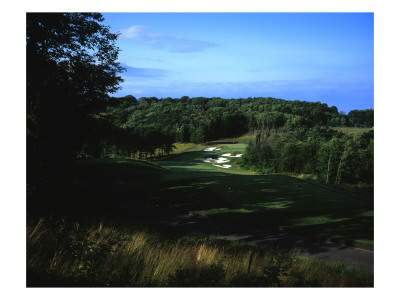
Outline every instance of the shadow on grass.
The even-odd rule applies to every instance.
[[[90,160],[79,162],[65,171],[64,180],[40,187],[40,193],[28,196],[28,213],[37,215],[50,214],[92,216],[128,215],[133,212],[143,212],[142,217],[156,213],[144,207],[158,207],[157,213],[166,215],[174,211],[185,213],[192,211],[200,211],[209,217],[237,224],[258,226],[267,229],[284,231],[304,236],[328,238],[352,245],[354,241],[373,241],[373,197],[361,198],[351,192],[345,192],[312,184],[301,180],[282,175],[255,175],[249,176],[196,168],[198,164],[192,160],[200,153],[185,153],[166,162],[174,167],[172,171],[144,162],[132,160]]]
[[[354,241],[372,243],[373,239],[373,197],[361,199],[354,193],[318,186],[282,175],[258,176],[248,176],[228,174],[213,176],[209,172],[204,172],[204,176],[182,179],[169,183],[174,187],[167,186],[162,189],[163,199],[168,207],[174,207],[186,211],[200,211],[210,217],[235,223],[256,225],[271,229],[284,231],[312,237],[329,238],[333,241],[344,243],[351,245]]]

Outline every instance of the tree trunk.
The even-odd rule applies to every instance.
[[[339,163],[337,173],[336,180],[336,184],[340,184],[341,168],[342,163],[343,159],[344,158],[346,153],[347,153],[347,147],[345,147],[345,148],[342,155],[340,160]]]
[[[329,156],[327,168],[326,183],[327,185],[329,181],[330,162],[331,160],[331,155],[332,151],[330,151]]]

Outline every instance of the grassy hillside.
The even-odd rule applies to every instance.
[[[68,170],[65,171],[64,180],[56,185],[47,187],[46,194],[42,194],[40,198],[29,201],[28,213],[40,216],[48,214],[71,215],[93,215],[97,216],[106,215],[111,215],[118,212],[121,208],[127,205],[133,208],[142,205],[149,200],[148,191],[152,191],[154,187],[160,184],[162,175],[170,171],[160,166],[145,161],[130,159],[88,159],[78,161],[70,165]]]

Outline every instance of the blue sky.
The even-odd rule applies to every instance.
[[[353,109],[374,108],[374,13],[104,13],[105,24],[111,26],[111,32],[121,32],[117,44],[121,51],[118,61],[128,69],[122,76],[125,81],[116,96],[133,95],[138,98],[145,96],[167,97],[198,96],[232,98],[265,96],[293,100],[318,101],[337,106],[339,110],[347,112]]]

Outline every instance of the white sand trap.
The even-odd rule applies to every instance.
[[[232,166],[230,165],[225,165],[225,164],[221,166],[222,165],[218,165],[214,164],[212,165],[220,168],[229,168]]]
[[[215,159],[215,163],[223,163],[228,162],[230,161],[225,158],[220,157],[220,159],[219,157],[216,161]]]
[[[241,157],[242,155],[243,154],[231,155],[231,153],[224,153],[226,154],[221,154],[221,156],[230,157]]]
[[[225,164],[220,167],[225,168],[230,168],[232,166],[230,165],[225,165]]]
[[[221,168],[230,168],[231,166],[232,165],[223,164],[222,166],[216,164],[226,163],[230,161],[226,158],[224,157],[241,157],[242,155],[243,154],[231,155],[231,153],[225,153],[220,156],[224,156],[217,159],[209,158],[204,159],[203,162],[208,163],[212,163],[212,165]],[[221,148],[211,147],[204,149],[204,151],[208,151],[221,150]]]

